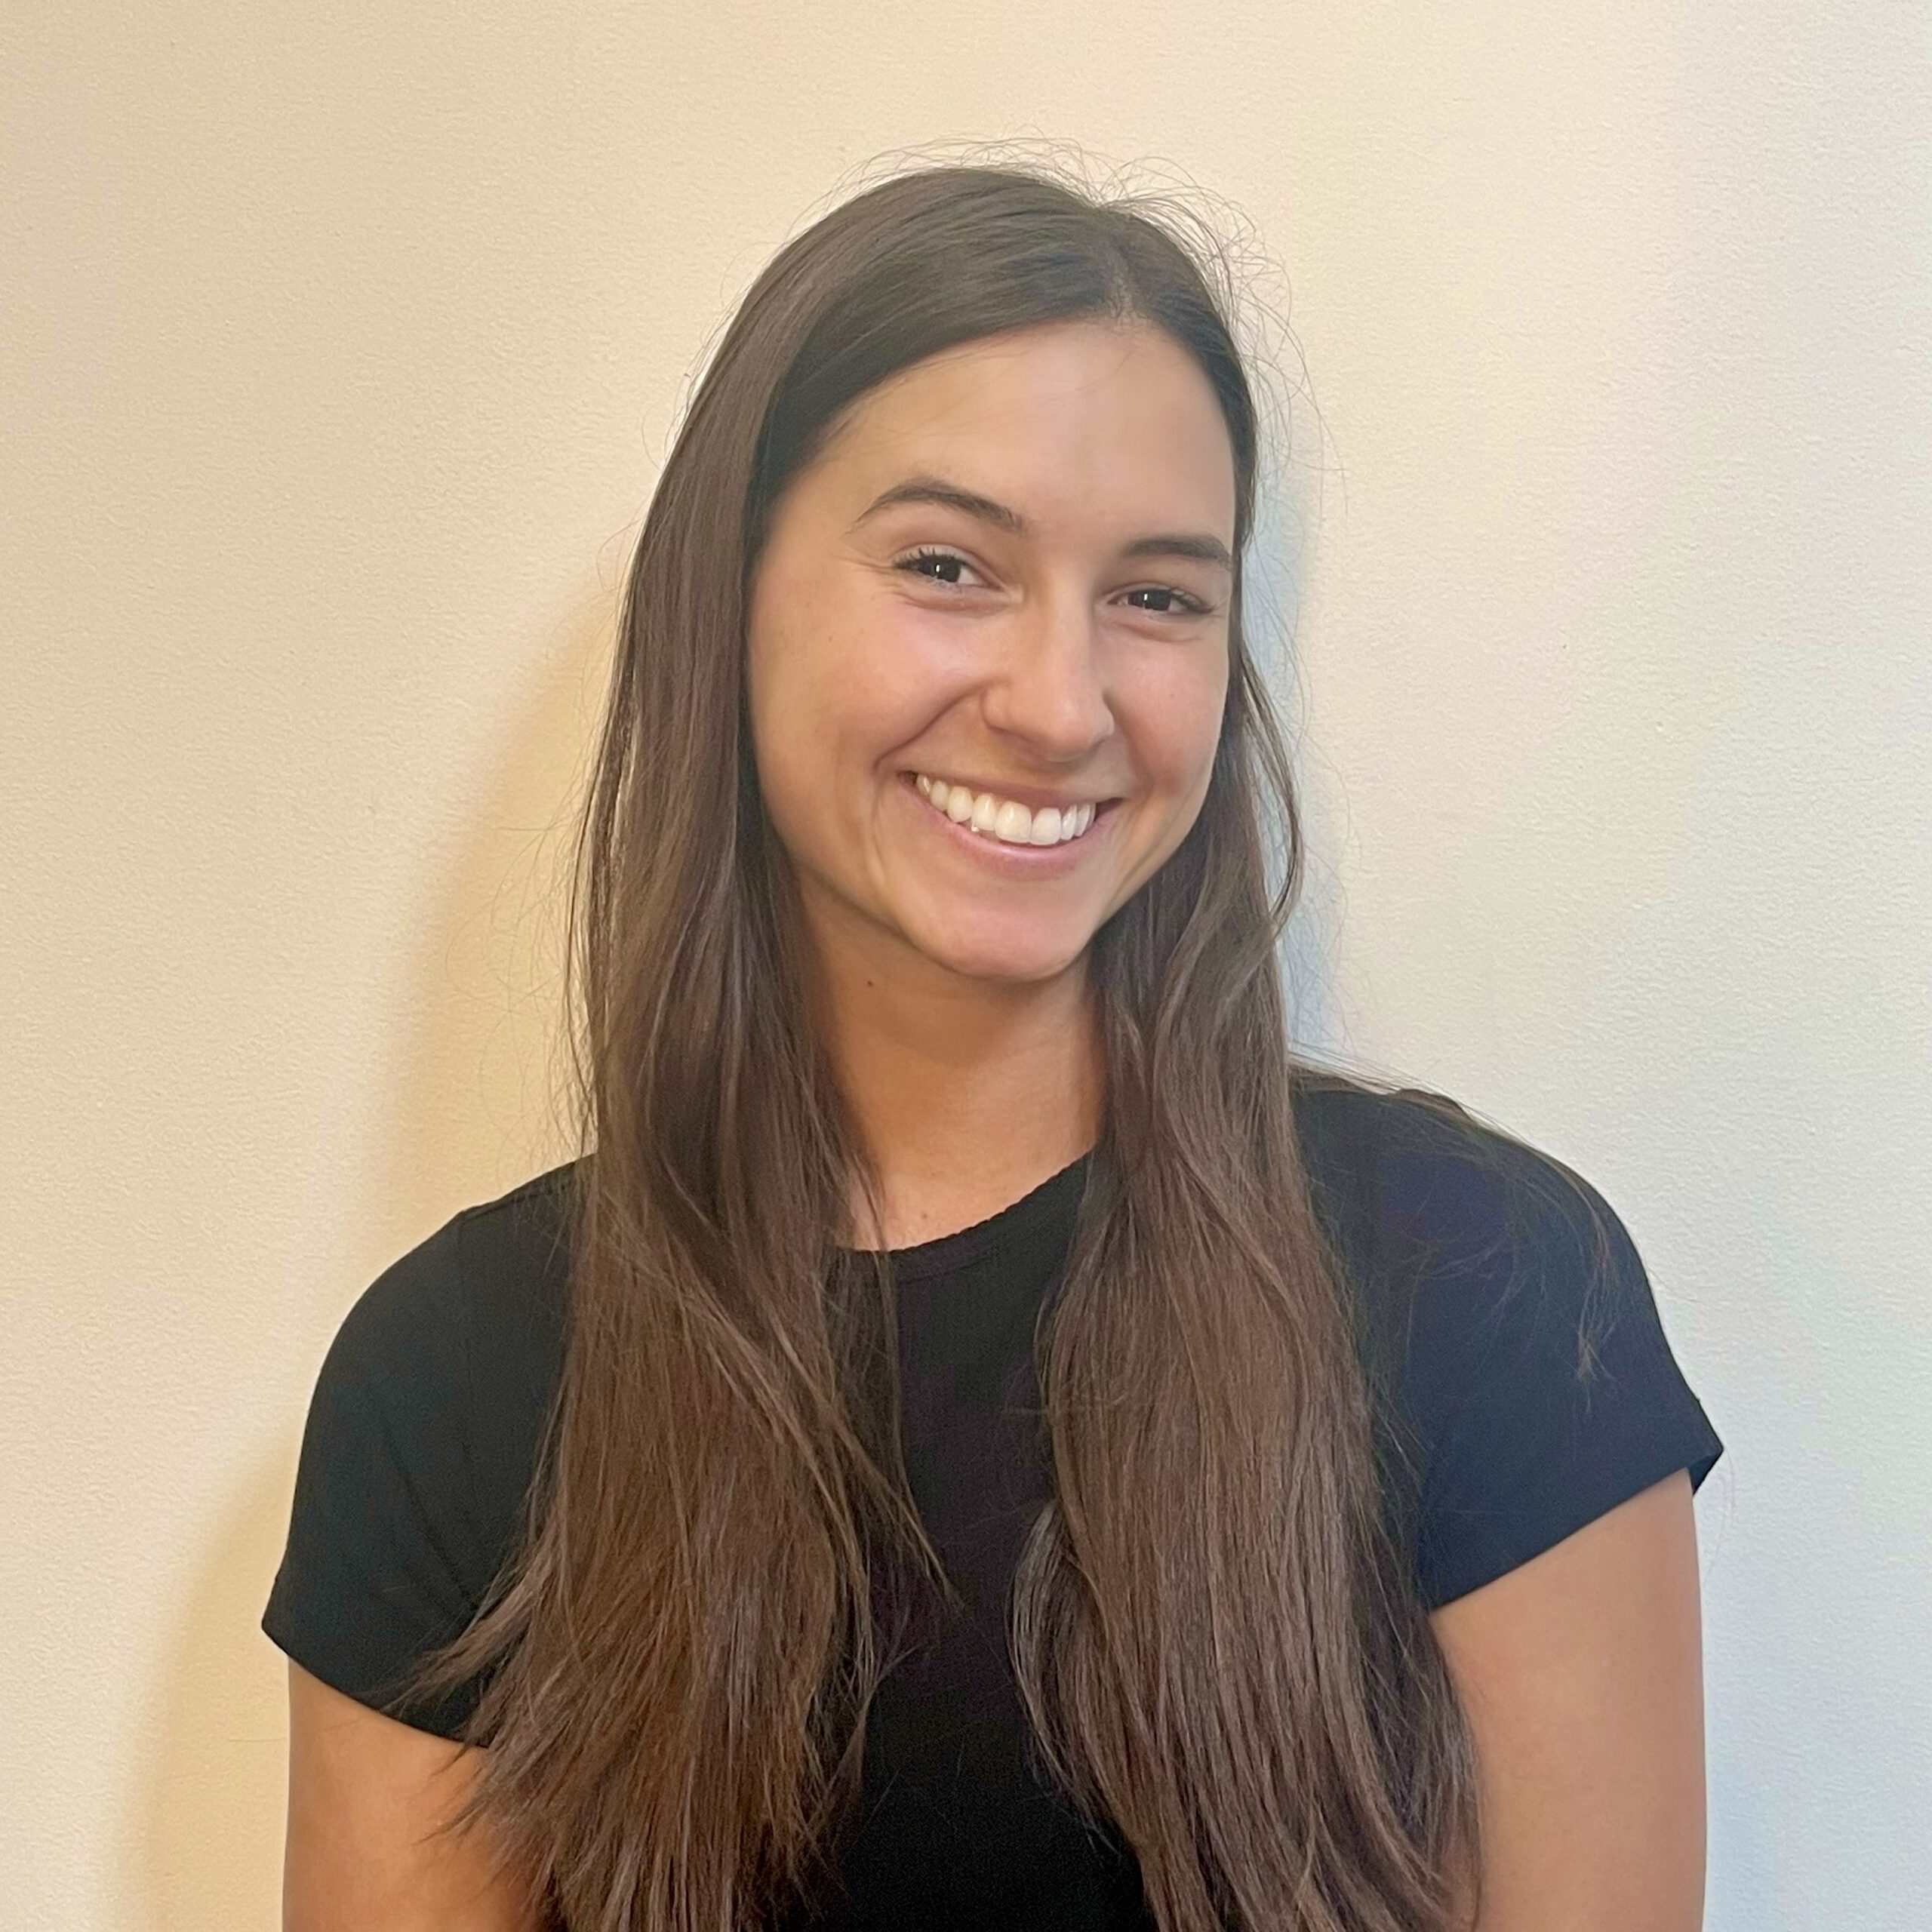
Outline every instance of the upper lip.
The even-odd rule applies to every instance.
[[[1081,792],[1055,792],[1035,787],[1001,783],[984,783],[969,778],[955,777],[944,772],[920,768],[908,768],[907,777],[924,776],[949,786],[960,785],[975,794],[985,793],[1026,806],[1032,811],[1050,807],[1063,811],[1085,804],[1102,804],[1110,801],[1112,795],[1098,791]]]

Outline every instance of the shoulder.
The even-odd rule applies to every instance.
[[[1671,1349],[1648,1274],[1627,1225],[1596,1186],[1555,1155],[1426,1088],[1378,1091],[1323,1077],[1297,1103],[1312,1192],[1334,1235],[1350,1291],[1396,1497],[1404,1506],[1423,1595],[1432,1607],[1489,1581],[1679,1466],[1688,1469],[1694,1491],[1717,1461],[1723,1447]]]
[[[1429,1089],[1407,1088],[1383,1091],[1352,1084],[1312,1088],[1297,1106],[1311,1186],[1346,1254],[1354,1284],[1386,1315],[1393,1304],[1407,1322],[1439,1324],[1438,1342],[1478,1343],[1509,1304],[1526,1296],[1522,1319],[1554,1314],[1566,1320],[1614,1319],[1617,1281],[1628,1284],[1642,1270],[1627,1227],[1597,1187],[1554,1154],[1474,1114],[1462,1103]],[[1438,1352],[1406,1348],[1401,1367],[1411,1383],[1445,1366]],[[1577,1365],[1586,1378],[1592,1371],[1586,1335]]]
[[[1531,1225],[1533,1210],[1567,1199],[1574,1208],[1586,1198],[1572,1187],[1578,1178],[1540,1151],[1478,1120],[1461,1102],[1426,1088],[1379,1089],[1327,1074],[1297,1084],[1294,1112],[1316,1210],[1340,1247],[1353,1284],[1375,1298],[1379,1314],[1429,1275],[1451,1274],[1478,1253],[1497,1254],[1506,1238],[1547,1238],[1547,1224]]]
[[[343,1318],[325,1361],[318,1386],[355,1388],[397,1412],[434,1407],[425,1420],[447,1430],[477,1415],[503,1421],[549,1399],[549,1384],[560,1367],[568,1273],[568,1190],[574,1163],[543,1173],[498,1196],[465,1207],[392,1261],[363,1289]]]
[[[262,1621],[270,1638],[326,1683],[382,1709],[405,1668],[470,1622],[514,1549],[563,1362],[568,1263],[571,1163],[455,1214],[387,1265],[358,1294],[341,1320],[317,1373],[303,1430],[287,1541]],[[450,1736],[469,1702],[458,1696],[411,1718]]]
[[[570,1163],[544,1171],[500,1195],[465,1207],[371,1281],[345,1317],[335,1345],[351,1352],[352,1368],[388,1392],[394,1406],[435,1405],[426,1423],[461,1435],[475,1482],[488,1498],[494,1483],[525,1481],[561,1364],[568,1289],[570,1190],[577,1164]]]
[[[376,1333],[409,1315],[480,1309],[488,1318],[525,1318],[555,1299],[562,1286],[571,1189],[580,1164],[574,1161],[547,1170],[496,1196],[463,1207],[389,1264],[358,1297],[344,1323],[368,1326]]]

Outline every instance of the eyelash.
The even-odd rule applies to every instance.
[[[1171,585],[1139,586],[1131,595],[1149,591],[1168,595],[1179,601],[1181,608],[1164,611],[1144,611],[1141,614],[1161,617],[1201,617],[1211,614],[1215,606]],[[925,546],[899,560],[893,567],[946,589],[959,589],[964,586],[945,583],[935,577],[928,576],[915,567],[928,560],[940,559],[958,562],[968,569],[974,568],[964,557],[943,548]]]

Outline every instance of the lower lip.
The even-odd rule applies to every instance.
[[[1071,871],[1080,863],[1092,845],[1109,833],[1119,800],[1110,800],[1098,807],[1087,830],[1075,839],[1044,846],[1017,844],[976,832],[936,808],[919,790],[912,776],[902,774],[900,782],[913,810],[939,835],[952,844],[971,854],[980,863],[1014,877],[1054,877]]]

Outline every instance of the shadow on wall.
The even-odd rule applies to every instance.
[[[423,880],[408,981],[381,1001],[401,1048],[378,1086],[388,1097],[386,1118],[318,1127],[317,1137],[352,1138],[371,1150],[351,1189],[350,1212],[386,1230],[398,1254],[456,1211],[568,1156],[558,1103],[564,1076],[558,977],[570,814],[590,753],[609,649],[616,593],[606,587],[586,594],[559,625],[521,723],[466,814],[467,829],[441,875]],[[297,1377],[303,1390],[272,1444],[235,1448],[236,1481],[174,1611],[172,1636],[148,1694],[149,1752],[131,1771],[118,1878],[106,1922],[149,1932],[254,1932],[278,1924],[286,1789],[286,1663],[257,1626],[285,1538],[301,1426],[320,1352]],[[328,1335],[365,1281],[321,1278],[309,1285],[325,1309],[316,1325]]]

